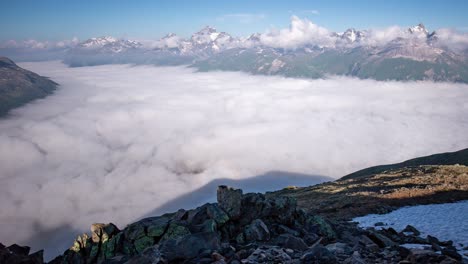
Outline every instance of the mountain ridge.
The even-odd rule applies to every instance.
[[[126,40],[118,40],[114,38],[100,39],[93,38],[84,42],[69,50],[64,60],[70,66],[88,66],[113,63],[123,63],[169,65],[188,65],[202,71],[222,70],[247,72],[252,74],[275,75],[304,78],[325,78],[330,75],[343,75],[366,79],[407,81],[416,80],[446,81],[468,83],[468,54],[445,46],[439,39],[437,31],[429,32],[422,23],[409,28],[400,35],[384,43],[375,43],[376,37],[370,38],[370,31],[351,28],[342,33],[330,32],[327,38],[328,44],[313,44],[314,38],[306,39],[303,45],[291,48],[274,47],[265,43],[270,35],[255,33],[246,38],[234,37],[225,32],[218,32],[215,28],[207,26],[186,39],[171,33],[160,39],[148,47],[136,41]],[[92,49],[85,47],[87,43],[103,43]]]

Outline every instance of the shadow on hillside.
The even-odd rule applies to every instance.
[[[174,199],[160,206],[140,218],[160,215],[165,213],[174,212],[180,209],[191,209],[209,202],[216,202],[216,194],[217,186],[221,185],[225,185],[236,188],[242,189],[244,193],[255,192],[261,192],[261,193],[283,189],[288,186],[304,187],[335,180],[331,177],[279,171],[271,171],[264,174],[240,180],[232,179],[216,179],[201,187],[191,192]]]
[[[328,181],[335,180],[329,177],[277,171],[273,171],[261,175],[241,180],[225,179],[218,179],[214,180],[202,187],[172,200],[162,205],[136,220],[150,216],[156,216],[177,211],[179,208],[190,209],[195,208],[209,202],[216,202],[216,191],[218,185],[226,185],[243,189],[244,193],[251,192],[264,192],[277,190],[291,185],[298,186],[309,186]],[[67,224],[49,229],[45,229],[38,224],[33,228],[38,231],[28,239],[21,241],[17,241],[22,245],[26,245],[32,247],[32,252],[37,250],[44,249],[44,259],[48,261],[61,254],[72,245],[77,236],[84,232],[89,233],[89,230],[77,230]],[[122,229],[126,226],[118,226]]]

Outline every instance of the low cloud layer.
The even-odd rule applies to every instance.
[[[399,161],[423,155],[460,149],[468,146],[468,85],[422,82],[381,82],[338,77],[325,80],[302,80],[222,72],[198,73],[183,67],[163,67],[116,65],[92,67],[68,68],[58,62],[45,62],[20,65],[56,80],[62,86],[55,94],[12,112],[11,118],[0,120],[0,234],[3,243],[28,242],[38,234],[52,234],[48,240],[59,239],[63,228],[85,232],[93,222],[113,222],[121,227],[172,200],[216,179],[224,178],[240,180],[273,171],[281,171],[338,177],[368,166]],[[60,242],[62,249],[71,244],[72,236]],[[59,251],[48,251],[49,257]]]

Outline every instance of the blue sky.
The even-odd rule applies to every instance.
[[[17,39],[58,40],[76,37],[83,39],[95,36],[108,35],[141,39],[156,39],[171,31],[186,37],[208,24],[222,31],[226,31],[234,35],[247,35],[254,32],[263,32],[272,27],[283,28],[288,26],[291,15],[307,18],[317,24],[335,31],[342,31],[349,27],[361,29],[372,28],[381,28],[394,25],[407,26],[422,22],[430,29],[449,27],[468,32],[468,0],[448,0],[444,1],[428,0],[422,1],[418,0],[410,1],[395,0],[391,1],[372,0],[338,1],[334,0],[320,1],[250,1],[246,0],[226,1],[192,1],[174,0],[170,1],[88,0],[73,1],[55,0],[0,0],[1,13],[0,20],[0,40]]]

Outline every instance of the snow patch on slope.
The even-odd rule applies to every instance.
[[[403,230],[407,225],[411,225],[420,231],[423,238],[429,235],[434,236],[443,241],[452,240],[455,246],[460,250],[464,247],[468,246],[468,200],[456,203],[424,205],[405,207],[383,215],[372,214],[362,217],[354,218],[353,221],[358,222],[360,227],[374,227],[378,229],[391,227],[398,231]],[[375,227],[374,224],[378,222],[384,222],[386,226]]]

